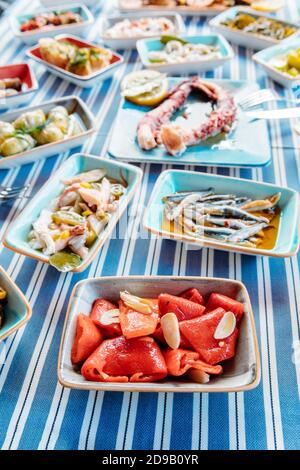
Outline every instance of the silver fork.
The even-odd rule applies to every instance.
[[[252,107],[257,106],[264,103],[278,101],[276,102],[280,102],[291,103],[295,105],[300,103],[300,99],[289,99],[278,96],[273,90],[269,89],[262,89],[242,99],[238,102],[239,106],[244,110],[248,109]]]
[[[22,197],[25,197],[25,193],[29,186],[21,186],[9,187],[1,186],[0,184],[0,201],[5,201],[11,199]]]

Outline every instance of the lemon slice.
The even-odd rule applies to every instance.
[[[133,72],[125,77],[121,85],[121,92],[123,97],[136,104],[142,106],[155,106],[165,99],[168,93],[168,80],[165,74],[161,74],[160,72],[148,70],[141,70],[143,71]]]
[[[274,12],[284,7],[285,1],[286,0],[255,0],[251,3],[251,7],[256,10],[264,12]]]

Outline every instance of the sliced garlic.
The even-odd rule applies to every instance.
[[[231,312],[226,312],[221,320],[218,325],[216,329],[214,334],[214,338],[217,340],[221,340],[226,338],[230,336],[233,332],[236,326],[236,319],[235,315]]]
[[[107,326],[113,324],[120,323],[119,316],[120,312],[119,309],[113,309],[103,313],[101,317],[101,324],[102,324]]]
[[[120,298],[122,299],[126,306],[135,310],[140,313],[147,314],[151,314],[152,310],[150,306],[145,299],[129,294],[127,291],[124,291],[120,293]]]
[[[170,348],[174,349],[178,349],[180,345],[180,334],[179,323],[176,315],[175,314],[170,312],[170,313],[165,314],[161,319],[161,325],[164,337],[166,342]]]
[[[186,376],[191,380],[194,382],[202,384],[205,384],[209,382],[210,380],[210,376],[205,372],[201,370],[197,369],[191,369],[187,371]]]

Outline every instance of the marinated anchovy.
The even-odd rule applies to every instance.
[[[257,246],[265,235],[265,229],[272,227],[272,221],[275,215],[276,208],[281,196],[280,192],[264,199],[253,200],[248,197],[231,194],[216,194],[211,189],[204,191],[198,191],[169,194],[162,199],[165,204],[165,219],[179,226],[184,233],[195,238],[204,237],[211,237],[219,239],[228,243],[241,244],[253,247]]]

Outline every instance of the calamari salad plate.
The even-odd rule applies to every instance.
[[[10,226],[5,235],[3,243],[7,248],[45,263],[50,263],[60,271],[81,272],[87,268],[111,234],[134,194],[141,181],[142,171],[137,167],[112,161],[108,159],[84,154],[73,154],[47,182]]]
[[[252,58],[256,62],[262,67],[269,77],[283,86],[289,88],[298,87],[300,84],[300,38],[291,41],[265,49],[254,54]],[[292,55],[290,61],[290,66],[288,65],[288,56],[291,52]],[[290,73],[286,70],[289,66]],[[298,64],[298,68],[294,67]]]
[[[115,73],[116,69],[122,65],[124,61],[123,57],[116,52],[102,47],[97,44],[79,38],[69,34],[61,34],[51,38],[42,38],[39,43],[28,50],[27,53],[28,57],[47,68],[51,73],[80,87],[89,88],[110,77]],[[78,53],[74,58],[65,60],[69,53],[71,47],[76,49]],[[94,57],[97,63],[96,67],[90,67],[91,57]],[[66,70],[65,65],[72,64],[72,70]],[[91,70],[82,71],[87,65]],[[43,56],[43,48],[46,55]],[[75,66],[79,71],[75,72]],[[59,65],[64,63],[64,67]],[[89,57],[89,50],[91,53]]]
[[[220,35],[204,35],[188,36],[180,35],[177,42],[174,38],[165,45],[164,36],[162,39],[142,39],[137,42],[137,49],[144,67],[166,73],[175,74],[197,73],[201,71],[212,70],[222,65],[235,56],[233,50],[227,41]]]
[[[86,105],[79,97],[73,96],[67,96],[10,112],[1,115],[0,122],[0,169],[8,169],[33,162],[41,159],[46,158],[83,144],[86,140],[95,130],[94,117]]]
[[[180,15],[176,14],[172,14],[152,13],[146,12],[142,14],[141,13],[119,16],[103,17],[100,26],[100,39],[108,46],[115,50],[120,49],[135,49],[137,40],[147,37],[155,37],[159,34],[168,34],[172,35],[183,34],[185,30],[185,25]]]
[[[160,175],[153,190],[149,204],[146,210],[143,223],[145,229],[158,236],[204,247],[247,254],[280,257],[289,257],[295,255],[299,248],[299,196],[296,191],[275,185],[237,178],[197,172],[190,172],[178,170],[167,170]],[[204,232],[204,224],[207,228]]]
[[[94,20],[93,16],[86,6],[74,3],[71,5],[66,4],[62,1],[58,11],[52,9],[40,8],[36,10],[11,17],[11,23],[14,34],[18,39],[27,44],[35,44],[40,38],[52,36],[62,33],[73,33],[83,35],[90,27],[93,24]],[[48,16],[46,15],[56,15],[56,24],[47,24],[42,27],[37,27],[33,28],[32,23],[37,15],[41,22],[41,15]],[[71,22],[67,22],[63,17],[61,24],[57,24],[59,21],[59,15],[64,15],[62,14],[75,15]]]
[[[127,277],[106,277],[83,280],[76,284],[71,295],[61,341],[58,363],[58,379],[63,386],[73,389],[132,392],[233,392],[250,390],[256,387],[260,380],[260,360],[253,315],[251,304],[246,287],[241,283],[235,280],[194,277],[160,276],[129,276]],[[223,374],[215,377],[211,376],[208,383],[196,383],[189,378],[169,375],[159,382],[154,379],[141,381],[125,381],[114,381],[112,376],[109,381],[86,380],[80,373],[80,369],[76,370],[71,361],[71,352],[76,332],[76,321],[79,314],[88,321],[89,314],[96,298],[101,298],[116,303],[120,297],[120,291],[128,291],[133,295],[150,299],[157,298],[162,292],[174,296],[184,291],[191,290],[191,287],[198,290],[204,298],[208,298],[213,291],[234,299],[243,304],[244,315],[239,325],[239,336],[235,356],[223,362]],[[150,336],[131,339],[132,342],[139,340],[150,342],[155,345]],[[143,369],[142,360],[140,356],[135,363]],[[144,371],[140,370],[137,375],[141,376]],[[117,375],[126,375],[121,371]],[[123,359],[124,365],[125,352]]]
[[[267,124],[262,120],[251,120],[238,106],[236,119],[228,134],[221,134],[203,141],[199,144],[188,147],[185,152],[178,156],[170,155],[163,146],[159,145],[151,150],[141,150],[137,140],[137,130],[139,122],[152,108],[139,106],[133,103],[124,100],[121,104],[115,123],[109,148],[109,154],[120,160],[141,162],[164,163],[179,165],[200,165],[246,167],[263,166],[269,163],[271,159],[271,152]],[[207,114],[212,112],[211,102],[201,101],[196,93],[190,95],[185,104],[173,117],[172,124],[180,125],[185,129],[196,127],[207,121]],[[218,80],[204,80],[206,82],[218,85],[231,94],[236,102],[259,89],[257,84],[244,81]],[[169,88],[181,83],[185,79],[172,76],[169,80]]]
[[[32,310],[27,300],[15,283],[3,268],[0,265],[0,292],[5,293],[5,301],[3,311],[2,320],[0,326],[0,342],[19,329],[31,318]]]

